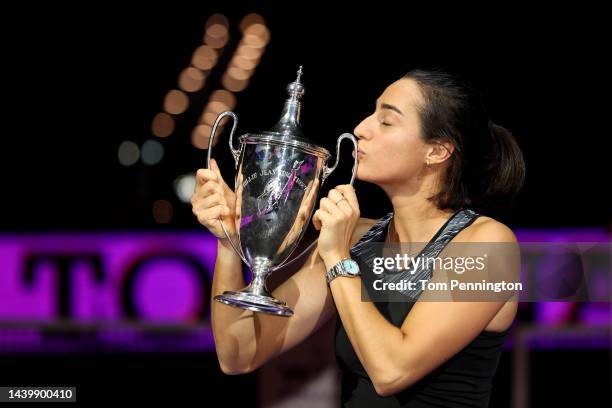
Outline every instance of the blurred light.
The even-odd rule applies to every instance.
[[[152,132],[155,136],[160,137],[166,137],[170,135],[174,130],[175,125],[174,120],[168,113],[163,112],[156,114],[153,119],[152,124]]]
[[[209,111],[205,111],[205,112],[201,117],[200,122],[204,124],[211,125],[211,127],[214,123],[219,113],[217,113]]]
[[[193,129],[192,136],[192,145],[199,149],[208,149],[208,146],[210,135],[212,128],[210,125],[204,124],[200,124]],[[216,137],[213,145],[216,145],[218,141],[218,137]],[[222,130],[218,128],[216,133],[218,133]]]
[[[222,37],[218,38],[213,37],[206,33],[204,39],[205,44],[209,45],[211,47],[216,49],[224,47],[227,43],[229,39],[229,36]]]
[[[247,71],[235,66],[234,66],[227,68],[227,75],[237,80],[242,81],[246,80],[250,78],[251,74],[249,71]]]
[[[175,114],[181,114],[188,108],[189,102],[187,95],[183,91],[179,90],[172,90],[167,93],[164,102],[164,108],[168,113]]]
[[[248,34],[244,36],[242,40],[242,44],[246,45],[252,48],[259,49],[264,47],[268,44],[265,41],[256,35],[250,34]]]
[[[262,54],[263,50],[259,48],[254,48],[246,44],[242,43],[238,46],[238,47],[236,51],[236,55],[240,56],[246,59],[258,61]]]
[[[123,141],[120,145],[118,149],[118,158],[121,165],[126,166],[130,166],[134,164],[138,161],[140,155],[140,151],[138,146],[134,142],[128,141]]]
[[[236,98],[234,94],[226,90],[221,89],[213,92],[209,99],[210,102],[217,101],[222,103],[232,109],[236,106]]]
[[[211,128],[219,113],[234,109],[236,102],[236,98],[233,93],[243,91],[249,84],[250,79],[270,39],[270,30],[265,26],[265,21],[261,15],[253,13],[244,17],[241,21],[240,26],[243,36],[226,70],[223,74],[221,80],[224,89],[213,92],[199,120],[199,124],[192,131],[192,144],[198,149],[207,149],[210,136]],[[214,47],[218,46],[213,42],[218,38],[229,38],[229,33],[227,21],[224,17],[214,16],[207,21],[206,27],[205,42]],[[218,134],[229,119],[227,118],[219,124]],[[213,146],[218,142],[216,137]],[[222,27],[217,27],[219,23]]]
[[[226,26],[222,24],[216,23],[206,28],[206,34],[213,38],[222,38],[227,37],[229,33],[228,32],[227,26]]]
[[[252,71],[256,66],[258,62],[258,58],[256,59],[251,59],[246,57],[246,56],[240,54],[236,54],[233,58],[230,64],[238,68],[242,69],[246,71]]]
[[[244,31],[244,35],[242,39],[243,44],[247,44],[254,48],[261,48],[266,46],[270,40],[270,32],[266,26],[262,24],[254,24],[250,26]]]
[[[214,48],[220,48],[224,47],[227,43],[229,39],[229,30],[228,32],[229,23],[228,19],[222,14],[213,14],[207,21],[205,27],[204,43]]]
[[[207,45],[202,45],[196,49],[192,57],[192,61],[191,62],[193,66],[204,71],[209,70],[217,63],[218,57],[217,51]]]
[[[172,219],[173,213],[173,206],[169,201],[161,199],[163,200],[158,200],[153,203],[152,211],[153,217],[157,223],[163,224],[167,223]]]
[[[219,102],[210,102],[199,119],[198,123],[202,124],[213,125],[217,118],[219,114],[223,111],[230,110],[229,108],[226,108],[221,111],[214,111],[210,108],[212,104],[218,104],[222,106]],[[230,121],[230,118],[226,116],[220,121],[219,126],[220,130],[226,124]],[[217,131],[220,132],[221,130]],[[216,146],[216,141],[215,144]]]
[[[223,76],[222,81],[223,86],[230,91],[235,92],[239,92],[245,89],[248,84],[248,80],[242,79],[237,79],[230,75],[227,71]]]
[[[175,192],[177,196],[182,202],[189,203],[194,192],[196,183],[194,174],[186,174],[178,177],[174,182],[174,186]]]
[[[150,165],[154,165],[160,162],[163,157],[164,153],[164,149],[161,143],[155,140],[150,139],[145,142],[142,147],[142,160],[144,164]]]
[[[222,102],[218,101],[210,101],[207,107],[207,110],[213,113],[218,114],[224,111],[230,110],[234,108],[234,106],[228,106]]]
[[[179,77],[179,87],[183,90],[187,92],[194,92],[199,90],[203,87],[205,80],[205,76],[203,72],[196,68],[192,67],[188,67],[183,70]]]
[[[218,14],[214,14],[208,18],[206,23],[205,25],[205,29],[207,30],[213,26],[216,25],[220,25],[226,28],[229,27],[229,22],[227,18],[222,14],[216,13]]]
[[[240,24],[240,28],[243,33],[245,32],[248,27],[253,25],[256,24],[265,24],[265,22],[264,18],[260,15],[256,13],[251,13],[246,16],[241,20]]]
[[[263,21],[259,23],[255,23],[247,26],[243,32],[244,35],[255,35],[259,37],[266,42],[268,42],[270,35],[269,30]]]

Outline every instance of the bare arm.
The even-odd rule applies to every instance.
[[[382,396],[388,396],[413,384],[462,349],[491,323],[504,304],[504,299],[479,302],[450,302],[418,301],[404,320],[401,328],[396,327],[383,316],[374,303],[361,301],[362,280],[359,276],[353,277],[340,276],[329,283],[337,311],[355,352],[372,382],[377,393]],[[329,191],[328,197],[321,198],[320,207],[313,216],[313,221],[320,234],[318,249],[326,267],[330,268],[350,253],[349,236],[359,220],[360,213],[357,198],[353,187],[349,185],[340,185]],[[486,255],[494,243],[505,243],[516,244],[516,238],[509,228],[492,219],[479,225],[474,223],[458,233],[456,237],[469,235],[467,242],[480,243],[480,255]],[[518,259],[509,251],[501,251],[500,255],[486,261],[487,267],[497,275],[519,276],[521,262],[509,262]]]
[[[211,299],[212,325],[217,354],[222,371],[228,374],[239,374],[253,371],[270,359],[295,346],[317,330],[335,314],[335,307],[325,280],[325,267],[316,250],[311,253],[303,267],[272,292],[273,297],[284,300],[295,313],[289,318],[235,308]],[[239,290],[245,286],[242,274],[240,259],[224,241],[220,241],[213,282],[213,297],[227,290]]]
[[[336,309],[325,278],[326,267],[317,250],[314,250],[303,266],[271,293],[274,297],[284,300],[295,314],[288,318],[245,310],[226,305],[211,299],[212,327],[217,355],[222,371],[229,374],[247,373],[254,370],[273,357],[293,347],[317,330],[333,316]],[[236,236],[234,221],[236,212],[235,205],[236,199],[234,193],[224,181],[214,159],[210,169],[199,169],[196,175],[196,186],[192,200],[193,211],[199,222],[218,238],[218,249],[213,279],[212,298],[228,290],[240,290],[245,286],[240,258],[234,253],[220,226],[219,219],[221,217],[231,236]],[[356,242],[375,220],[361,219],[352,236],[352,242]]]
[[[230,374],[237,374],[250,372],[258,368],[272,358],[294,347],[315,332],[335,315],[336,309],[330,290],[326,282],[326,266],[315,248],[300,269],[272,292],[273,296],[285,301],[295,314],[288,318],[238,309],[212,300],[212,324],[218,358],[223,372]],[[243,280],[239,256],[235,255],[226,241],[220,241],[213,283],[213,297],[227,290],[238,290],[246,286]],[[352,243],[356,243],[375,221],[363,218],[352,236]]]
[[[372,303],[358,301],[362,283],[359,278],[337,278],[330,284],[337,309],[355,351],[371,379],[378,394],[384,396],[392,395],[412,385],[458,352],[477,336],[486,327],[503,305],[502,301],[472,302],[439,302],[429,301],[416,303],[399,329],[384,318]],[[471,237],[472,242],[517,242],[511,230],[499,223],[493,222],[481,226]],[[499,259],[500,264],[505,264],[505,259]]]

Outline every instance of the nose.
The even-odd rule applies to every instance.
[[[355,127],[354,132],[354,133],[358,140],[365,138],[365,139],[369,138],[371,133],[368,124],[368,117],[364,119]]]

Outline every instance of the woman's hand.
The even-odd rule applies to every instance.
[[[220,216],[229,234],[233,236],[236,232],[235,225],[235,212],[236,196],[230,187],[226,184],[221,175],[216,162],[213,158],[209,169],[199,169],[196,174],[196,185],[194,193],[191,200],[193,213],[197,216],[198,221],[203,225],[215,236],[219,239],[227,239],[221,225],[219,220]]]
[[[318,248],[319,254],[329,268],[339,260],[350,255],[350,248],[351,238],[360,218],[359,206],[353,186],[348,185],[340,185],[331,190],[328,195],[320,200],[320,208],[313,214],[313,224],[316,229],[320,231],[318,243]]]

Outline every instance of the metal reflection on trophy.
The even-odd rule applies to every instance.
[[[217,127],[222,119],[228,116],[233,119],[229,143],[237,171],[235,176],[236,212],[234,222],[236,236],[232,238],[221,219],[223,229],[234,250],[249,267],[253,273],[252,281],[244,289],[237,291],[228,291],[214,297],[217,301],[240,308],[283,316],[291,316],[293,312],[284,301],[273,297],[266,286],[266,280],[270,273],[293,261],[287,261],[302,239],[312,215],[320,186],[338,165],[341,141],[346,138],[353,142],[355,158],[350,183],[354,182],[357,169],[357,141],[351,133],[345,133],[337,138],[335,166],[328,167],[327,163],[331,156],[328,150],[313,143],[304,135],[300,126],[301,99],[304,94],[304,87],[301,82],[302,70],[300,66],[296,80],[287,86],[288,95],[279,121],[271,130],[258,133],[248,133],[239,137],[239,149],[234,148],[233,137],[237,124],[237,117],[233,112],[227,111],[220,114],[214,123],[209,141],[206,167],[210,168],[211,152]],[[312,247],[313,243],[303,253]]]

